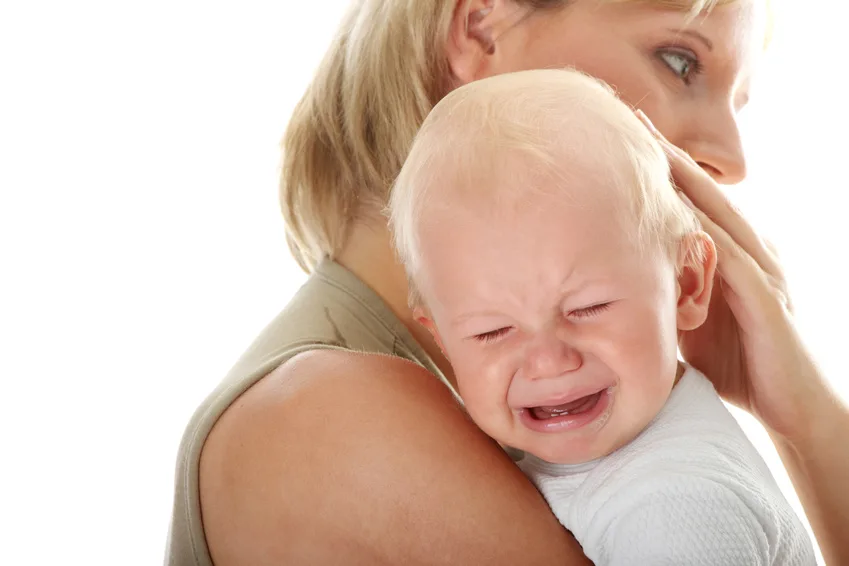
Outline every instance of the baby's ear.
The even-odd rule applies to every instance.
[[[701,326],[707,318],[711,295],[713,290],[717,259],[715,244],[708,234],[700,231],[686,236],[681,242],[678,256],[677,303],[677,323],[679,331],[688,331],[693,330]]]
[[[444,352],[444,347],[436,326],[432,318],[432,316],[426,308],[421,306],[413,306],[413,315],[415,320],[420,324],[427,329],[429,333],[433,336],[440,349]]]

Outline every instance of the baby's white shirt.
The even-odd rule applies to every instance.
[[[689,367],[673,390],[663,409],[643,432],[629,444],[607,456],[591,462],[574,465],[551,464],[528,454],[517,464],[539,489],[563,526],[571,531],[596,566],[648,566],[659,565],[692,566],[806,566],[816,564],[810,536],[780,491],[767,466],[719,398],[712,384],[698,371]]]

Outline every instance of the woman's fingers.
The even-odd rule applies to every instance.
[[[757,233],[739,211],[722,192],[710,176],[685,152],[667,141],[654,127],[642,111],[637,110],[636,114],[657,138],[667,154],[674,179],[680,190],[687,195],[697,210],[701,211],[719,227],[768,274],[779,279],[783,279],[783,272],[776,258]]]
[[[737,265],[751,259],[736,241],[721,227],[696,206],[686,194],[679,192],[679,198],[695,213],[703,228],[713,240],[717,249],[717,268],[724,279],[734,287],[744,283],[740,279],[740,275],[752,270],[750,265],[748,270],[745,265]]]
[[[666,147],[673,175],[677,185],[704,214],[720,227],[746,252],[752,257],[764,271],[775,277],[783,277],[782,269],[775,256],[767,247],[759,235],[739,211],[722,192],[714,181],[688,156],[681,150],[672,146],[667,142],[661,141]]]
[[[723,281],[728,285],[735,296],[746,304],[737,305],[738,308],[757,309],[757,305],[768,306],[760,301],[766,300],[775,306],[776,300],[789,310],[789,300],[781,282],[761,269],[749,253],[739,245],[731,235],[703,212],[684,193],[678,193],[683,202],[694,211],[703,228],[714,241],[717,251],[717,269]],[[734,312],[741,323],[741,317],[748,318],[743,312]]]

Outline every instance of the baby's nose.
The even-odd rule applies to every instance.
[[[582,366],[583,360],[579,351],[571,345],[554,336],[539,337],[527,350],[525,362],[525,374],[528,379],[534,380],[555,378],[577,370]]]

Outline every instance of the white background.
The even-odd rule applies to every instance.
[[[288,117],[330,39],[346,2],[201,2],[148,0],[136,2],[8,2],[0,8],[0,400],[0,564],[153,564],[161,562],[169,515],[175,454],[182,429],[192,411],[264,325],[280,309],[304,278],[286,252],[276,196],[277,145]],[[786,5],[744,125],[751,170],[750,182],[731,191],[758,224],[780,247],[791,278],[800,328],[837,390],[849,399],[849,380],[843,359],[847,346],[846,259],[847,148],[846,39],[847,4],[838,0],[807,0]],[[779,466],[765,435],[748,418],[743,423],[772,466]]]

